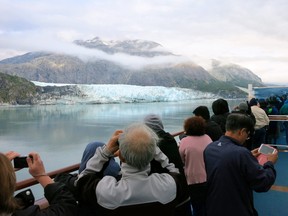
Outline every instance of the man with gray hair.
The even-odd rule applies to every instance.
[[[158,216],[160,212],[166,215],[174,215],[175,207],[187,198],[187,185],[186,181],[175,166],[170,163],[166,155],[157,147],[158,137],[150,128],[143,123],[135,123],[128,126],[124,131],[120,130],[115,131],[108,143],[102,147],[97,148],[95,154],[87,163],[86,169],[80,173],[79,177],[75,182],[79,197],[79,201],[96,207],[96,210],[99,215],[123,215],[127,216],[132,215],[143,215]],[[103,171],[106,163],[117,153],[121,162],[121,171],[122,175],[120,180],[112,176],[103,176]],[[154,173],[150,174],[150,162],[154,159],[160,163],[162,167],[166,169],[167,173]]]
[[[232,216],[259,216],[255,208],[254,209],[253,191],[258,192],[264,192],[268,191],[275,181],[276,177],[276,173],[274,166],[278,158],[278,152],[267,155],[267,162],[262,165],[259,164],[257,158],[260,154],[258,148],[251,151],[244,147],[243,145],[254,130],[254,123],[252,119],[245,114],[237,113],[233,113],[228,116],[226,123],[226,132],[219,140],[209,144],[204,151],[204,155],[205,167],[207,175],[207,187],[206,212],[206,216]]]

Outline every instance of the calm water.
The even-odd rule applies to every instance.
[[[121,129],[132,122],[141,121],[146,114],[154,113],[161,116],[164,124],[165,130],[174,133],[182,130],[183,120],[192,115],[192,111],[199,105],[206,105],[210,110],[213,100],[195,100],[191,101],[154,103],[126,104],[76,105],[16,107],[0,107],[0,151],[5,152],[11,150],[16,151],[24,155],[32,151],[39,152],[44,162],[47,172],[80,162],[83,150],[88,143],[95,140],[105,142],[109,139],[110,135],[117,129]],[[28,174],[27,169],[17,172],[17,179],[19,180],[32,177]],[[229,101],[230,110],[240,102],[236,100]]]

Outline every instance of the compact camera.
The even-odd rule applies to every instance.
[[[28,162],[27,164],[26,158],[29,156],[20,156],[15,158],[14,157],[13,163],[14,161],[14,168],[23,168],[28,167]]]

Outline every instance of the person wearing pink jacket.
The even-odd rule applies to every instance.
[[[191,203],[193,208],[193,216],[198,216],[204,215],[205,210],[206,188],[206,174],[204,161],[203,156],[203,152],[207,145],[211,143],[212,139],[205,133],[206,123],[203,118],[198,116],[194,116],[185,120],[184,125],[184,129],[187,136],[180,140],[179,152],[181,157],[184,164],[184,170],[189,190]]]

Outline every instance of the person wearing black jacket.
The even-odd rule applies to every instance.
[[[150,114],[144,117],[144,123],[149,127],[158,135],[159,139],[158,146],[161,150],[168,158],[170,163],[174,163],[175,167],[179,169],[180,173],[184,174],[184,170],[183,168],[184,166],[179,153],[179,148],[176,141],[172,135],[164,130],[164,128],[163,123],[159,115],[154,114]],[[151,170],[151,172],[159,172],[159,169],[161,169],[160,165],[154,161],[152,161]]]
[[[14,169],[10,161],[20,155],[15,152],[9,152],[5,155],[0,152],[0,185],[1,189],[0,198],[0,215],[3,216],[73,216],[77,214],[77,209],[76,211],[77,204],[75,199],[71,192],[67,189],[65,185],[61,183],[55,183],[50,177],[46,175],[44,166],[42,161],[39,155],[34,152],[30,153],[26,160],[28,164],[30,174],[43,186],[45,194],[45,198],[49,201],[49,206],[45,209],[41,210],[39,206],[34,204],[34,202],[27,206],[27,203],[25,203],[18,197],[16,198],[13,196],[16,185],[16,177]],[[34,201],[34,195],[32,200]]]
[[[205,121],[206,122],[205,129],[205,134],[206,134],[214,141],[218,140],[223,134],[222,130],[219,124],[215,122],[210,119],[210,113],[207,107],[205,106],[199,106],[193,111],[193,115],[202,117]],[[183,138],[187,136],[185,133],[180,135],[179,136],[180,141]]]
[[[215,122],[220,125],[221,128],[223,133],[224,134],[226,130],[225,126],[226,122],[226,120],[230,112],[229,111],[229,107],[228,102],[224,99],[221,98],[216,100],[212,103],[212,110],[214,114],[211,116],[211,120]]]
[[[198,106],[193,112],[194,115],[195,113],[195,116],[200,116],[205,119],[206,123],[205,132],[212,140],[213,141],[215,141],[219,139],[223,134],[222,130],[219,124],[218,124],[210,119],[210,113],[207,107],[205,106]]]
[[[182,161],[181,157],[179,153],[179,148],[177,143],[175,139],[170,133],[165,131],[163,123],[159,115],[154,114],[150,114],[144,117],[144,123],[155,132],[158,136],[159,137],[158,146],[163,153],[168,157],[169,161],[169,162],[174,164],[176,168],[178,168],[180,173],[185,177],[184,170],[184,165]],[[176,210],[175,216],[188,216],[192,215],[190,201],[189,202],[189,197],[187,197],[187,202],[179,206]],[[158,163],[155,159],[151,161],[151,173],[159,173],[163,172],[163,168],[161,166],[159,162]]]

